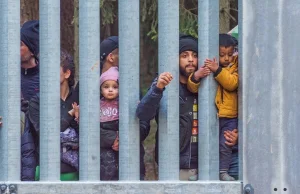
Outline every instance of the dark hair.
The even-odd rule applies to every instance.
[[[63,72],[67,72],[65,71],[70,70],[70,75],[68,79],[68,83],[70,87],[74,85],[75,83],[75,66],[73,58],[66,50],[62,49],[61,48],[60,65],[63,69]]]
[[[229,47],[232,46],[234,47],[238,45],[238,42],[236,38],[228,34],[220,34],[219,37],[219,46]]]

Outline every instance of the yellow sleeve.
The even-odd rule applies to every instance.
[[[223,67],[221,71],[215,78],[218,82],[225,90],[229,91],[233,91],[237,89],[238,87],[238,70],[237,66],[231,68],[235,68],[233,73],[230,72],[229,69],[224,68]]]
[[[189,76],[188,80],[187,85],[188,90],[193,93],[198,93],[198,89],[200,85],[200,82],[196,83],[192,81],[192,76],[194,75],[193,73]]]

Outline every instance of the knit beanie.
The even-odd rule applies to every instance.
[[[21,40],[29,49],[34,55],[36,59],[38,59],[39,49],[39,21],[37,20],[33,20],[25,22],[21,28]]]
[[[180,35],[179,42],[179,54],[180,54],[185,51],[193,51],[197,53],[198,53],[198,41],[197,39],[190,35]]]
[[[118,68],[116,67],[111,67],[100,76],[100,87],[105,81],[112,80],[118,82],[119,76]]]

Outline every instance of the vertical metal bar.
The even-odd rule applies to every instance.
[[[238,68],[239,78],[238,99],[238,133],[239,134],[238,139],[238,155],[239,161],[238,165],[239,169],[239,180],[243,180],[243,145],[244,129],[246,126],[247,122],[246,121],[245,123],[246,119],[244,112],[247,112],[247,108],[246,104],[247,100],[246,92],[244,92],[244,89],[246,89],[246,83],[243,78],[247,76],[246,73],[246,68],[248,67],[243,67],[243,33],[242,35],[243,29],[243,21],[242,23],[243,17],[243,1],[238,1],[238,32],[240,32],[239,36],[238,45],[238,55],[240,56],[238,60],[239,67]]]
[[[140,172],[139,164],[140,166],[139,147],[139,122],[135,115],[136,106],[139,99],[139,58],[140,60],[139,51],[139,30],[139,0],[119,0],[119,44],[120,64],[119,66],[120,70],[120,93],[119,97],[120,99],[119,108],[120,122],[119,126],[120,138],[120,150],[119,154],[120,158],[120,168],[119,172],[120,176],[120,180],[139,180]]]
[[[20,32],[20,1],[1,0],[0,3],[0,46],[0,53],[1,51],[0,59],[2,67],[0,73],[0,95],[1,97],[0,114],[2,118],[3,125],[0,129],[0,181],[16,181],[20,180]]]
[[[213,75],[209,76],[203,80],[200,86],[198,99],[199,131],[199,154],[198,158],[199,168],[199,180],[219,180],[219,131],[217,121],[217,113],[214,102],[217,86],[215,81]],[[203,65],[205,59],[208,58],[212,59],[214,57],[218,58],[219,48],[219,0],[199,0],[198,3],[198,35],[199,65]]]
[[[60,86],[59,82],[60,78],[60,0],[54,0],[50,1],[46,0],[40,0],[40,59],[40,127],[40,181],[58,181],[60,178]]]
[[[100,180],[100,119],[100,104],[99,102],[100,98],[99,75],[100,43],[100,7],[99,0],[80,0],[79,3],[79,67],[80,89],[80,167],[80,171],[79,175],[81,180],[87,181]]]
[[[300,157],[299,149],[300,145],[299,138],[300,138],[299,127],[300,124],[299,99],[300,92],[299,77],[300,68],[299,63],[300,57],[299,53],[300,47],[299,45],[300,39],[299,33],[300,29],[300,23],[297,21],[300,16],[300,5],[298,1],[292,0],[287,3],[282,0],[272,0],[262,1],[256,0],[251,2],[243,1],[241,7],[243,10],[242,16],[239,20],[243,23],[243,30],[241,36],[243,43],[242,48],[243,90],[243,99],[244,103],[243,116],[243,122],[248,122],[242,126],[244,131],[243,140],[243,183],[252,185],[256,193],[292,193],[299,193],[300,169],[298,168]]]
[[[167,87],[162,98],[159,115],[159,180],[179,180],[179,108],[179,0],[158,0],[158,29],[159,33],[158,40],[159,73],[166,72],[170,72],[173,76],[173,80]]]

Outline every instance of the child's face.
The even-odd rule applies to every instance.
[[[119,89],[118,83],[116,81],[110,80],[108,80],[104,82],[101,86],[101,93],[105,99],[110,100],[112,100],[118,97]]]
[[[228,47],[220,46],[219,49],[219,55],[220,65],[224,67],[226,67],[233,61],[234,55],[233,57],[234,51],[234,47],[232,46]]]

